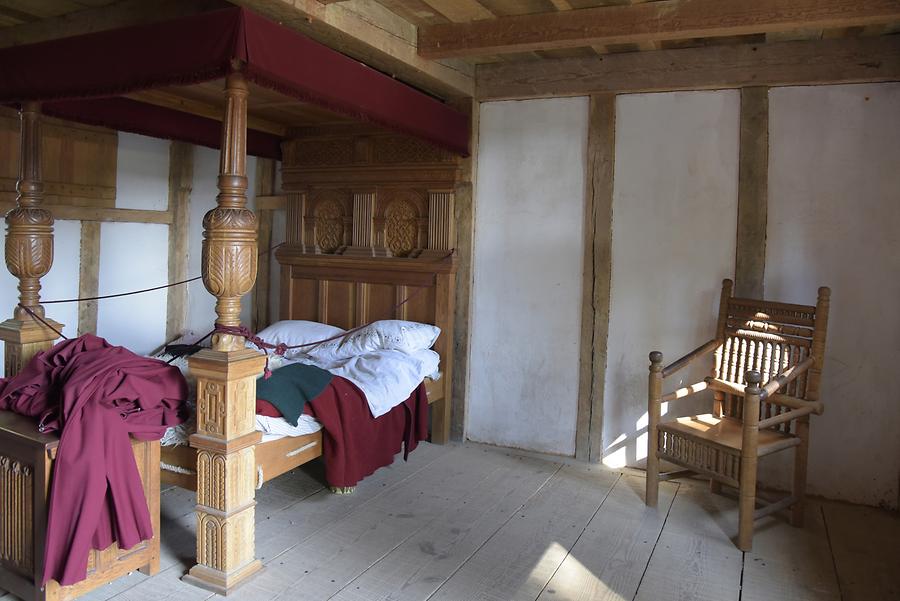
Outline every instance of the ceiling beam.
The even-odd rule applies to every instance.
[[[474,67],[461,61],[434,61],[422,58],[417,51],[416,27],[372,0],[348,0],[327,5],[315,0],[232,0],[234,4],[247,7],[258,13],[285,25],[396,78],[441,97],[471,97],[474,92]]]
[[[0,48],[27,44],[135,25],[151,23],[194,14],[228,6],[223,0],[125,0],[114,5],[84,10],[10,27],[0,29]]]
[[[661,0],[661,1],[538,14],[511,16],[462,24],[450,23],[419,27],[418,38],[419,55],[426,58],[449,58],[610,44],[639,43],[657,40],[670,40],[777,32],[800,28],[830,28],[872,25],[900,21],[900,0]]]
[[[774,86],[900,81],[900,35],[879,37],[732,45],[618,54],[584,58],[572,58],[516,63],[498,63],[479,65],[476,74],[476,98],[480,101],[587,95],[605,92],[627,93]]]

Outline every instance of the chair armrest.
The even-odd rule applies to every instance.
[[[720,345],[721,341],[714,339],[704,344],[667,366],[663,368],[662,373],[663,378],[673,374],[685,367],[694,360],[710,352]]]
[[[770,396],[774,395],[777,391],[807,371],[815,362],[815,358],[810,356],[800,363],[792,366],[780,374],[769,380],[762,388],[761,395],[761,399],[765,399]]]
[[[809,406],[788,411],[772,417],[760,420],[758,424],[759,429],[762,429],[779,425],[786,422],[793,420],[816,411],[815,407]]]
[[[710,376],[704,379],[710,389],[740,396],[745,396],[745,386],[740,384],[735,384]]]
[[[779,393],[775,393],[766,399],[767,403],[783,406],[792,409],[802,409],[811,406],[816,414],[822,414],[825,406],[819,401],[811,401]]]
[[[658,399],[658,402],[668,402],[687,397],[707,389],[709,385],[705,382],[699,382],[692,385],[680,388],[674,391],[664,395]]]

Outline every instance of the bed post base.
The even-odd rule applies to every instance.
[[[245,583],[253,576],[265,568],[259,560],[255,560],[244,567],[229,573],[224,572],[201,565],[195,565],[182,579],[183,581],[203,589],[225,596],[233,592],[240,586]]]
[[[5,342],[4,377],[10,377],[19,373],[37,353],[51,348],[59,337],[57,333],[50,328],[34,321],[21,321],[10,319],[0,324],[0,340]],[[58,330],[62,331],[63,325],[49,319],[44,318],[49,324]]]
[[[197,378],[197,433],[190,437],[191,446],[197,449],[197,563],[183,579],[187,582],[224,595],[261,569],[262,564],[255,559],[255,495],[256,473],[255,446],[262,436],[255,430],[255,379],[264,368],[265,358],[255,350],[230,351],[202,350],[189,360],[190,370]]]

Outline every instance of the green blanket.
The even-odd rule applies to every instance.
[[[263,377],[258,378],[256,384],[257,389],[256,397],[268,401],[280,411],[285,419],[294,426],[298,426],[298,420],[303,411],[305,404],[318,396],[327,386],[331,381],[333,376],[327,371],[311,365],[297,363],[286,366],[274,371],[268,380]]]

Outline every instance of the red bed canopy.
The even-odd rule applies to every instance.
[[[100,32],[0,50],[0,104],[41,101],[46,114],[131,132],[218,147],[220,143],[220,122],[120,96],[156,87],[192,84],[226,77],[234,60],[241,61],[246,79],[255,84],[350,117],[378,124],[425,140],[462,155],[468,155],[468,117],[437,100],[287,28],[267,20],[243,8],[230,8],[159,23]],[[280,138],[270,132],[248,131],[248,153],[277,159],[280,155]]]

